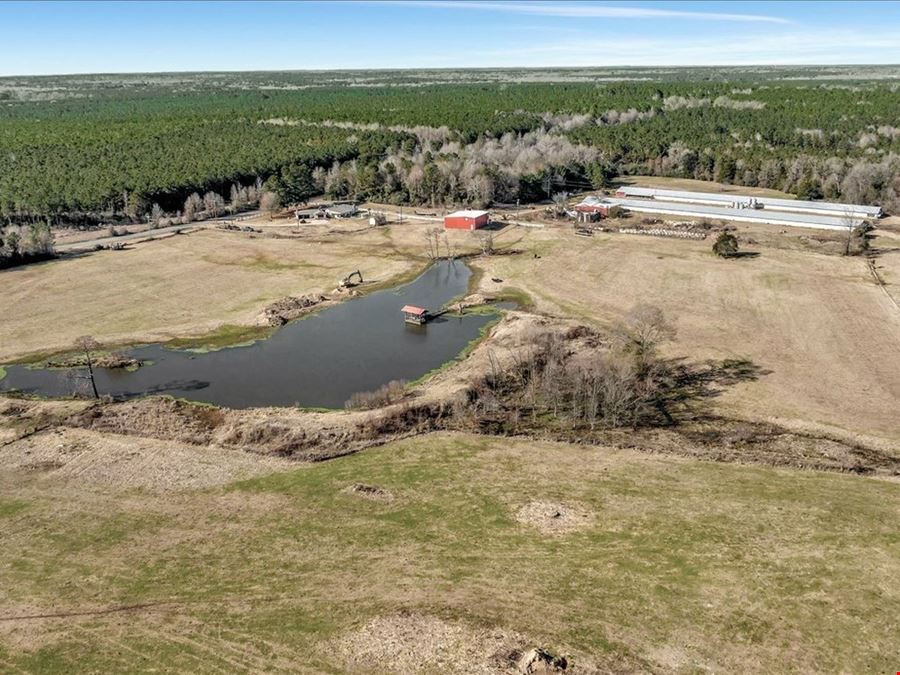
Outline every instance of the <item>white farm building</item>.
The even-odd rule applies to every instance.
[[[754,197],[745,195],[668,190],[627,186],[618,189],[614,197],[602,201],[634,212],[676,216],[680,218],[701,218],[763,223],[784,226],[831,230],[846,230],[868,219],[876,219],[882,215],[881,207],[875,206]]]

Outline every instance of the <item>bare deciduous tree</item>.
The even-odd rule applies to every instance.
[[[852,209],[848,208],[844,210],[841,220],[841,225],[845,228],[846,232],[843,255],[848,257],[851,253],[851,247],[858,221],[853,216]]]
[[[214,217],[218,217],[224,210],[225,205],[224,200],[221,195],[212,191],[208,191],[203,198],[203,202],[204,208],[208,215]]]
[[[202,209],[203,201],[198,193],[194,192],[185,200],[183,214],[183,218],[185,222],[191,222],[195,219],[197,215]]]
[[[280,209],[281,205],[279,196],[273,192],[264,192],[259,199],[261,209],[268,214],[269,218],[271,219],[274,213]]]
[[[427,252],[429,259],[434,260],[438,259],[440,256],[440,246],[441,238],[444,233],[444,229],[437,227],[432,228],[428,228],[423,234],[426,240],[428,248]]]
[[[94,354],[99,350],[100,346],[96,339],[91,336],[87,335],[76,339],[75,344],[76,348],[83,353],[85,360],[88,373],[87,377],[89,380],[94,398],[99,399],[99,395],[96,384],[94,372]]]
[[[567,209],[569,196],[567,192],[560,192],[553,195],[552,199],[553,203],[553,215],[558,218],[564,216]]]
[[[623,351],[633,354],[639,373],[644,374],[650,362],[654,359],[658,346],[675,337],[675,329],[666,319],[662,311],[657,307],[645,304],[640,304],[633,307],[626,315],[621,324],[615,327],[613,333],[617,343]]]
[[[151,211],[149,217],[149,224],[153,227],[159,226],[161,221],[165,215],[163,210],[157,202],[152,205]]]
[[[494,254],[494,241],[493,232],[486,230],[478,230],[474,233],[482,252],[482,254],[488,256]]]

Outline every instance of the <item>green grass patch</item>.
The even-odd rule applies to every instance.
[[[506,287],[499,293],[494,296],[499,302],[515,302],[519,309],[526,311],[530,310],[534,308],[534,303],[532,297],[526,292],[520,289],[513,287]]]
[[[219,488],[169,494],[100,492],[47,483],[41,488],[46,498],[22,508],[31,485],[16,486],[0,506],[20,515],[4,527],[5,551],[2,580],[14,604],[66,608],[163,601],[177,603],[171,613],[138,612],[60,624],[49,637],[37,632],[28,651],[0,643],[5,668],[55,672],[74,659],[99,673],[145,670],[147,656],[158,669],[195,669],[202,658],[229,670],[259,670],[272,659],[297,659],[321,672],[342,670],[320,643],[359,627],[371,618],[410,610],[518,632],[532,642],[585,659],[589,655],[638,670],[694,672],[665,660],[668,646],[679,644],[678,662],[726,672],[752,662],[759,671],[886,672],[897,662],[896,623],[900,591],[895,583],[900,546],[895,514],[900,498],[896,484],[852,476],[681,460],[598,448],[463,435],[435,434],[393,443],[343,458],[266,475]],[[580,504],[593,515],[581,530],[550,537],[515,519],[517,507],[535,499]],[[379,486],[395,495],[392,501],[372,501],[344,491],[356,482]]]
[[[0,366],[0,380],[2,380],[6,377],[7,373],[6,369],[1,365]]]
[[[263,254],[258,254],[249,261],[241,261],[241,265],[252,269],[256,269],[266,271],[288,271],[302,269],[325,269],[322,265],[300,261],[290,262],[285,262]]]
[[[366,283],[353,289],[363,295],[384,290],[392,289],[409,284],[423,274],[431,264],[431,260],[424,264],[417,264],[407,271],[374,283]]]
[[[15,515],[29,507],[29,502],[22,500],[18,500],[0,499],[0,518],[6,518]]]
[[[467,286],[467,295],[471,295],[477,291],[486,272],[481,267],[476,264],[470,264],[469,268],[471,272]],[[472,261],[473,263],[477,263],[477,259]]]
[[[200,336],[175,338],[165,342],[163,346],[169,349],[188,351],[196,353],[205,353],[231,347],[248,346],[268,337],[277,329],[266,326],[246,326],[230,324],[226,324],[211,332]]]

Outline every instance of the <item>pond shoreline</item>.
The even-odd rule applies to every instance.
[[[497,309],[488,306],[461,313],[454,312],[454,303],[466,296],[472,271],[464,261],[440,260],[431,264],[411,282],[378,289],[375,285],[360,292],[321,300],[282,326],[261,326],[225,331],[222,342],[207,339],[175,340],[127,348],[124,355],[149,367],[113,373],[110,369],[94,369],[99,391],[121,400],[152,394],[162,394],[234,408],[269,406],[302,406],[339,409],[351,394],[372,390],[392,379],[420,381],[462,359],[483,339],[489,324],[496,323]],[[71,395],[82,378],[72,376],[77,370],[49,373],[38,364],[11,365],[1,389],[58,397]],[[402,295],[431,309],[433,317],[425,327],[406,326],[398,313]]]

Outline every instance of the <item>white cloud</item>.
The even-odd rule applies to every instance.
[[[657,18],[682,18],[686,19],[746,22],[759,22],[787,24],[792,22],[782,17],[765,15],[719,12],[708,12],[628,6],[618,6],[531,2],[486,2],[435,0],[421,0],[399,1],[386,0],[380,4],[390,4],[448,9],[456,9],[505,12],[521,14],[570,18],[648,19]]]
[[[436,54],[427,59],[429,64],[462,67],[535,67],[672,66],[842,64],[900,63],[900,31],[823,31],[819,30],[720,36],[685,40],[680,36],[662,38],[583,31],[567,38],[528,42],[527,46],[497,47],[493,49]]]

